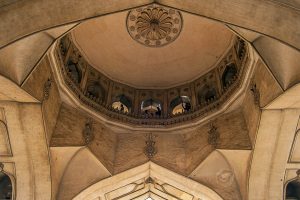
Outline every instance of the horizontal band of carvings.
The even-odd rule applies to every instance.
[[[241,40],[237,39],[236,43],[224,58],[217,66],[217,67],[203,76],[208,76],[211,74],[215,74],[218,78],[210,88],[214,88],[218,91],[214,97],[204,102],[201,102],[196,95],[199,91],[198,84],[203,77],[200,78],[186,85],[168,89],[158,90],[153,89],[151,93],[162,93],[162,96],[171,91],[181,90],[183,87],[194,88],[194,91],[190,93],[195,95],[191,97],[191,109],[182,113],[177,115],[173,115],[168,107],[163,109],[161,115],[147,115],[139,110],[141,101],[140,96],[137,97],[140,99],[131,99],[134,104],[130,112],[125,112],[112,108],[113,91],[106,91],[107,96],[101,100],[100,98],[96,98],[87,91],[89,81],[87,75],[90,71],[98,73],[105,81],[109,80],[108,85],[113,85],[119,87],[129,88],[134,91],[133,94],[139,94],[150,90],[136,89],[126,85],[112,81],[83,61],[86,66],[85,72],[85,77],[80,78],[85,81],[85,85],[78,83],[72,74],[68,71],[67,64],[68,62],[67,55],[70,54],[70,50],[63,49],[60,42],[56,45],[55,58],[60,67],[60,74],[62,79],[69,90],[79,101],[91,109],[104,115],[115,121],[135,125],[150,126],[150,127],[159,125],[162,126],[166,126],[193,121],[205,117],[211,113],[220,109],[225,102],[236,92],[241,85],[247,70],[248,50],[246,45],[242,40],[243,48],[242,52],[237,50],[237,46],[241,45]],[[237,68],[236,74],[232,80],[227,85],[223,85],[221,80],[222,76],[221,72],[225,72],[224,68],[231,63],[234,63]],[[79,55],[82,63],[82,58],[76,47],[69,44],[75,51]],[[170,98],[167,103],[162,102],[163,105],[169,105],[171,101]],[[231,57],[230,61],[227,57]]]

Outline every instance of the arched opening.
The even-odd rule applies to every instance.
[[[285,193],[285,200],[300,200],[300,181],[298,178],[294,180],[289,182],[286,186]]]
[[[179,96],[177,97],[171,101],[170,106],[172,114],[174,115],[190,111],[191,109],[191,105],[190,98],[187,96]]]
[[[224,88],[225,86],[225,88],[231,85],[235,79],[236,78],[237,70],[236,65],[233,63],[227,65],[222,76],[222,83]]]
[[[129,113],[130,112],[132,107],[132,103],[130,99],[129,98],[122,94],[123,95],[120,95],[114,98],[112,105],[113,108],[120,111],[125,113]]]
[[[142,101],[141,105],[141,109],[142,113],[146,114],[148,116],[161,116],[162,112],[162,109],[161,102],[157,100],[155,100],[151,98],[152,99],[149,99]]]
[[[12,182],[9,176],[2,172],[0,172],[0,200],[11,200],[12,198]]]
[[[102,102],[104,101],[105,97],[105,91],[101,85],[99,84],[101,83],[95,82],[94,83],[88,86],[87,90],[89,95],[98,99]]]
[[[80,83],[82,78],[82,73],[78,66],[78,63],[76,63],[71,60],[69,60],[67,64],[67,68],[69,76],[72,78],[75,83]]]
[[[198,102],[200,105],[215,100],[217,97],[217,92],[215,88],[213,87],[211,88],[210,86],[206,85],[198,92]]]

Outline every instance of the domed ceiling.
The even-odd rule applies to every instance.
[[[89,63],[98,70],[110,78],[116,81],[138,88],[168,88],[189,82],[197,78],[212,69],[231,45],[234,35],[224,25],[211,20],[183,12],[179,12],[168,8],[152,5],[149,11],[149,7],[143,7],[136,10],[126,11],[93,19],[83,23],[76,28],[72,33],[73,39],[79,49]],[[141,15],[140,11],[147,11],[148,8],[148,13]],[[162,10],[152,11],[158,7]],[[169,19],[168,13],[172,15]]]

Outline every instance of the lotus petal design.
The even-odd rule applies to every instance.
[[[181,14],[177,11],[173,9],[169,9],[165,7],[153,5],[151,6],[141,7],[137,9],[132,10],[128,13],[127,22],[127,28],[129,33],[133,39],[141,43],[151,47],[156,46],[162,46],[171,42],[175,40],[178,36],[181,30],[182,26],[182,19]]]

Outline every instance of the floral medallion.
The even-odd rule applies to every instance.
[[[142,7],[129,11],[127,18],[127,28],[129,33],[132,38],[140,43],[150,47],[157,47],[162,46],[168,44],[176,39],[179,35],[181,31],[183,22],[180,12],[174,9],[161,6],[155,4],[148,6]]]

